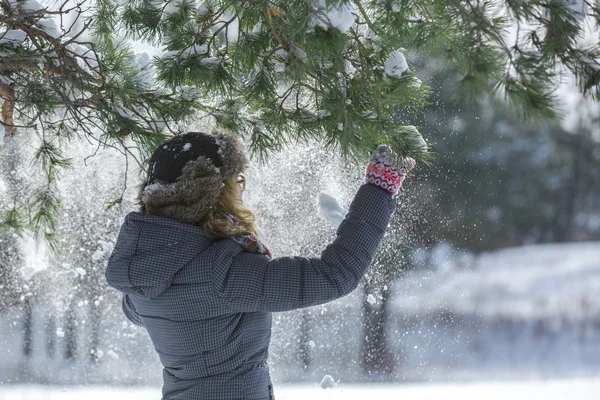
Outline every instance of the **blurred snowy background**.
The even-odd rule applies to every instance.
[[[398,116],[400,122],[418,125],[438,156],[431,167],[421,166],[408,180],[396,214],[376,260],[361,288],[346,298],[327,305],[274,315],[270,363],[275,384],[318,384],[326,373],[332,375],[340,388],[351,382],[389,383],[491,380],[594,378],[600,375],[600,140],[598,103],[584,101],[569,91],[564,92],[566,116],[562,124],[526,124],[482,99],[466,104],[449,100],[455,77],[432,63],[422,63],[422,80],[435,89],[431,105],[421,117]],[[120,296],[106,285],[103,272],[124,214],[135,209],[136,186],[140,179],[136,164],[111,149],[99,149],[87,142],[72,142],[69,153],[75,167],[60,179],[62,206],[57,251],[51,252],[43,241],[10,233],[0,233],[0,398],[78,398],[93,392],[52,392],[31,384],[76,385],[161,385],[161,367],[144,330],[129,323],[120,310]],[[262,234],[275,256],[317,256],[336,233],[319,215],[316,199],[321,191],[335,197],[346,208],[362,180],[363,166],[348,165],[317,144],[296,147],[275,155],[267,165],[252,164],[244,201],[256,214]],[[0,213],[10,209],[18,198],[44,183],[37,165],[32,163],[36,134],[8,137],[0,151]],[[478,398],[494,398],[492,394],[528,396],[526,386],[488,386],[488,395],[477,392]],[[565,386],[547,386],[556,397],[579,394]],[[456,392],[451,384],[431,393],[431,398]],[[293,399],[305,392],[283,389],[282,398]],[[124,204],[106,206],[125,191]],[[98,398],[118,396],[111,392],[97,392]],[[589,394],[593,390],[585,383],[576,387]],[[13,384],[32,386],[12,392]],[[347,397],[332,390],[330,399]]]
[[[384,382],[595,377],[600,373],[600,271],[598,167],[600,148],[597,138],[582,131],[572,135],[556,127],[519,128],[517,122],[491,111],[483,103],[473,117],[430,111],[427,122],[438,158],[432,168],[421,168],[408,180],[396,214],[378,256],[362,287],[346,298],[327,305],[275,315],[270,363],[275,383],[318,383],[326,373],[343,382]],[[145,331],[127,322],[120,309],[120,297],[104,283],[104,269],[123,216],[135,208],[137,169],[128,168],[126,204],[107,209],[107,202],[119,196],[126,182],[124,158],[109,149],[100,149],[94,157],[86,158],[97,150],[89,143],[73,143],[71,150],[75,167],[61,179],[63,203],[58,250],[53,254],[42,241],[8,234],[1,235],[0,260],[0,383],[160,385],[161,369]],[[315,144],[277,154],[268,165],[252,165],[244,201],[256,212],[263,236],[276,255],[317,255],[336,233],[319,215],[316,196],[321,192],[332,194],[346,208],[361,180],[363,168],[347,165]],[[0,161],[0,208],[10,207],[15,197],[37,185],[36,166],[29,161],[34,144],[23,135],[6,142]]]

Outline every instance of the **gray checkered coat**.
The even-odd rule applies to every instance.
[[[322,253],[320,258],[282,257],[271,260],[266,256],[246,252],[231,239],[213,241],[198,227],[162,217],[134,212],[127,215],[107,267],[106,277],[109,284],[123,293],[123,310],[131,321],[147,330],[164,367],[163,400],[274,399],[267,363],[271,326],[271,312],[291,310],[325,303],[346,295],[355,289],[373,258],[395,208],[395,201],[384,191],[375,186],[362,185],[351,205],[347,216],[338,229],[336,238]]]

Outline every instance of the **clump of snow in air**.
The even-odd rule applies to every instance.
[[[341,2],[338,4],[333,4],[327,5],[325,0],[315,0],[313,3],[313,10],[317,11],[309,23],[309,28],[314,28],[315,26],[319,26],[324,29],[334,28],[338,30],[342,33],[346,33],[355,22],[355,16],[357,12],[356,6],[351,2]]]
[[[55,276],[58,278],[62,278],[71,279],[76,278],[80,275],[74,270],[72,269],[70,270],[57,272]]]
[[[314,341],[310,340],[309,343],[308,343],[311,348],[315,348],[316,345]]]
[[[327,222],[332,228],[337,229],[346,216],[347,212],[338,202],[337,199],[330,195],[323,193],[319,193],[317,200],[319,211],[319,216]]]
[[[335,382],[332,376],[330,375],[325,375],[322,380],[320,384],[320,387],[324,389],[330,388],[334,388],[335,384]]]
[[[63,329],[59,327],[56,331],[56,335],[61,338],[65,336],[65,333]]]
[[[186,143],[183,147],[183,151],[189,151],[191,149],[192,145],[191,143]]]
[[[99,239],[98,243],[101,247],[92,255],[92,260],[97,261],[111,254],[114,247],[114,244],[111,242],[104,241]],[[84,273],[85,275],[85,271],[83,269]]]
[[[399,78],[402,74],[408,70],[408,64],[404,55],[401,51],[398,50],[391,52],[389,57],[384,64],[384,72],[386,76],[394,78]]]
[[[377,302],[376,297],[371,294],[370,293],[367,297],[367,302],[372,305],[376,304]]]
[[[119,358],[118,354],[113,351],[114,350],[109,350],[107,353],[110,357],[116,360],[120,359]]]
[[[46,243],[43,237],[39,237],[35,238],[28,236],[21,240],[21,246],[22,252],[25,256],[24,266],[19,270],[24,279],[29,280],[38,272],[48,268],[48,264]]]
[[[428,149],[426,141],[423,139],[422,135],[418,132],[417,128],[411,125],[409,125],[404,127],[408,132],[408,136],[410,140],[412,140],[416,142],[420,150],[426,153]]]

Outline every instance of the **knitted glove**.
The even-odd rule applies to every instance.
[[[415,166],[415,160],[411,158],[405,158],[398,169],[393,163],[394,156],[391,149],[386,145],[380,145],[372,155],[369,165],[367,166],[365,182],[372,185],[377,186],[386,191],[393,197],[397,194],[402,184],[407,172]]]

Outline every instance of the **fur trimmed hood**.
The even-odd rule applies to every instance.
[[[148,170],[148,179],[140,186],[138,198],[142,212],[174,219],[199,226],[209,211],[218,201],[224,181],[235,177],[246,169],[248,161],[244,153],[243,144],[233,134],[225,132],[215,132],[211,134],[191,132],[175,137],[160,145],[152,156]],[[176,177],[172,182],[165,180],[165,172]],[[216,145],[216,155],[207,148]],[[211,146],[202,146],[197,143],[207,143]],[[178,170],[180,164],[182,169]]]

